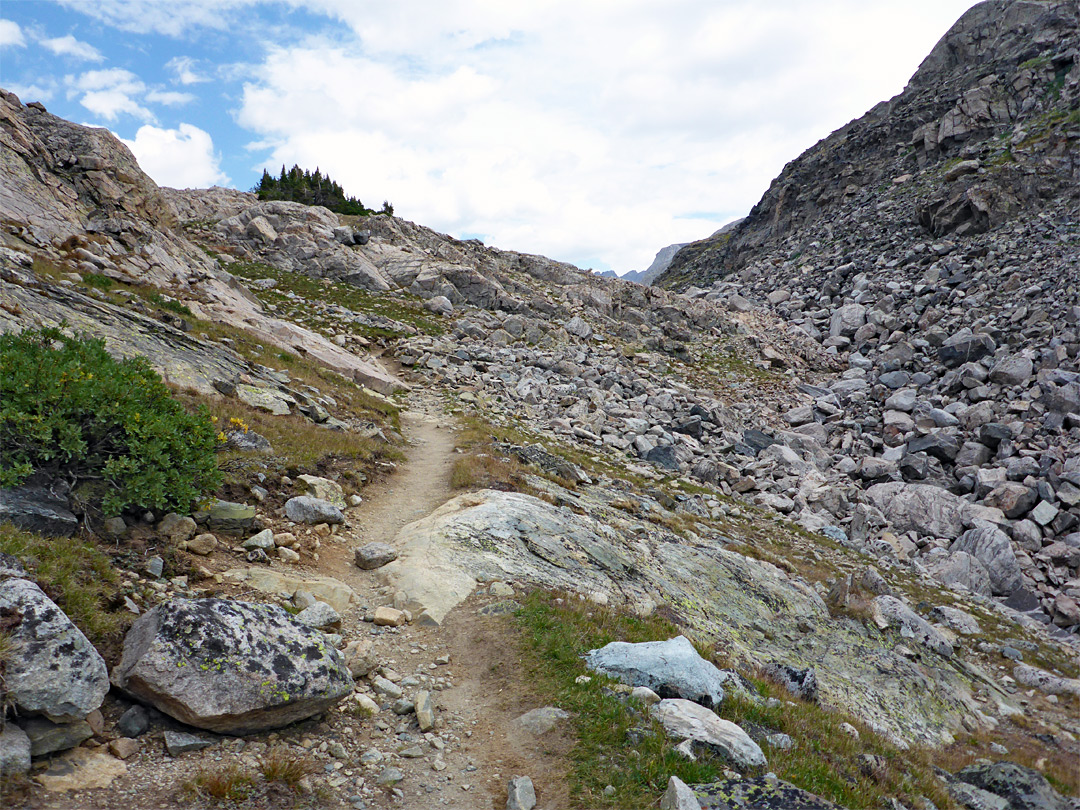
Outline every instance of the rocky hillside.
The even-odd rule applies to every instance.
[[[1014,591],[1013,604],[1042,609],[1060,628],[1076,627],[1078,584],[1060,563],[1080,541],[1079,359],[1080,219],[1080,37],[1076,4],[1044,2],[987,2],[974,7],[943,37],[900,95],[834,133],[788,165],[744,222],[725,237],[696,243],[681,251],[661,283],[699,297],[772,313],[785,320],[787,329],[810,336],[847,366],[839,379],[821,390],[806,389],[813,402],[784,416],[791,425],[821,424],[839,457],[833,469],[844,469],[868,496],[856,513],[875,525],[891,524],[900,550],[936,570],[947,563],[941,553],[960,529],[916,519],[905,502],[915,490],[933,496],[918,511],[952,503],[992,522],[1019,562],[1020,576],[996,592]]]
[[[828,214],[775,189],[727,239],[679,252],[690,285],[681,292],[603,278],[547,258],[461,241],[393,216],[350,217],[225,189],[160,190],[109,133],[79,126],[0,94],[0,330],[10,333],[47,324],[102,337],[113,355],[147,357],[187,407],[203,406],[221,425],[222,490],[187,514],[140,508],[109,515],[40,469],[28,484],[0,492],[0,613],[0,785],[6,806],[480,807],[899,808],[1067,807],[1077,793],[1080,443],[1074,199],[1055,156],[1075,154],[1075,124],[1050,101],[1076,98],[1075,14],[1044,3],[989,3],[972,10],[919,70],[904,110],[950,110],[971,87],[1013,87],[1016,70],[1059,95],[1032,93],[1011,170],[974,151],[946,167],[950,134],[889,155],[911,176],[898,183],[848,181]],[[1007,186],[1019,206],[1002,225],[957,220],[948,236],[924,234],[916,212],[953,172],[949,194],[1024,172],[1040,149],[1035,180]],[[815,148],[823,185],[837,144],[878,155],[852,133],[888,131],[880,110]],[[1023,68],[960,82],[1000,50]],[[1029,211],[1022,190],[1046,195]]]

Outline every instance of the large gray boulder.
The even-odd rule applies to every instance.
[[[956,538],[963,530],[965,517],[970,506],[966,501],[942,488],[930,485],[891,482],[873,485],[866,492],[867,499],[881,511],[895,530],[901,532],[913,530],[924,536],[939,537],[950,539]]]
[[[1002,531],[993,527],[981,527],[967,531],[955,540],[949,548],[955,552],[967,552],[981,562],[987,572],[992,593],[996,595],[1007,595],[1023,585],[1020,568],[1008,536]]]
[[[344,516],[340,508],[329,501],[306,495],[290,498],[285,505],[286,516],[295,523],[316,524],[322,523],[337,524],[344,523]]]
[[[983,596],[990,596],[992,592],[989,575],[981,562],[967,551],[956,551],[940,559],[927,563],[927,569],[932,576],[940,582],[949,586],[960,585],[973,593]]]
[[[841,810],[839,806],[769,774],[764,776],[742,777],[735,775],[709,783],[691,785],[701,810]]]
[[[298,622],[281,607],[220,599],[185,600],[174,599],[157,606],[136,621],[125,638],[122,659],[111,675],[114,684],[130,695],[190,725],[220,733],[240,735],[275,729],[322,712],[352,691],[352,678],[341,656],[321,632]]]
[[[7,664],[5,675],[8,697],[20,714],[41,714],[58,723],[81,720],[100,706],[109,688],[108,672],[104,660],[86,637],[35,583],[25,579],[12,578],[0,581],[0,610],[10,610],[21,619],[8,628],[16,651]]]
[[[681,699],[665,699],[652,706],[650,711],[660,722],[669,737],[679,740],[688,740],[711,749],[730,760],[738,767],[745,768],[763,766],[767,764],[765,756],[759,746],[736,724],[720,718],[712,711],[692,701]]]
[[[710,707],[719,707],[724,697],[724,687],[732,683],[736,677],[733,673],[725,673],[701,657],[686,636],[679,636],[666,641],[636,643],[613,642],[600,649],[591,650],[585,657],[586,665],[591,669],[617,679],[628,685],[647,687],[663,698],[683,698]]]

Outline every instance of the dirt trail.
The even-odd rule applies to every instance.
[[[497,599],[482,591],[451,612],[439,628],[407,626],[374,638],[380,659],[401,672],[432,671],[427,665],[438,655],[448,655],[451,663],[433,674],[451,676],[453,685],[436,693],[437,731],[452,741],[439,758],[433,749],[418,759],[395,758],[394,764],[405,773],[401,798],[380,792],[374,806],[402,807],[402,799],[411,810],[470,810],[505,807],[507,781],[512,774],[528,774],[536,781],[541,809],[567,806],[565,753],[571,745],[563,730],[551,731],[538,741],[512,722],[523,713],[542,704],[532,692],[517,656],[517,644],[507,618],[481,616],[477,609]],[[318,571],[339,578],[354,588],[366,606],[386,603],[389,596],[380,590],[375,572],[360,570],[353,565],[353,548],[369,542],[392,542],[403,526],[429,514],[457,493],[450,486],[455,446],[453,427],[437,399],[415,391],[401,415],[402,432],[407,441],[406,458],[388,478],[364,491],[364,504],[349,513],[350,528],[322,547]],[[397,739],[368,725],[362,744],[388,752],[402,747]],[[371,631],[352,610],[343,628],[348,637],[362,637]],[[433,759],[445,761],[441,771],[433,771]]]
[[[425,516],[444,503],[453,495],[450,484],[455,442],[447,417],[439,414],[439,402],[415,395],[409,409],[401,413],[402,430],[409,444],[405,461],[389,478],[365,490],[365,503],[349,517],[355,528],[353,534],[362,542],[391,542],[402,526]]]

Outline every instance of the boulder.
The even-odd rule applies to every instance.
[[[967,552],[980,561],[988,574],[992,593],[996,595],[1007,595],[1022,585],[1020,569],[1008,537],[1002,530],[992,527],[982,527],[969,530],[956,539],[949,548],[954,552]]]
[[[777,682],[793,695],[807,701],[813,702],[817,700],[818,692],[817,680],[813,668],[800,669],[782,664],[773,663],[766,665],[763,669],[763,674]]]
[[[255,507],[244,504],[220,500],[216,500],[210,506],[206,517],[209,528],[213,531],[227,534],[242,535],[250,529],[256,516]],[[201,516],[196,516],[197,520]]]
[[[941,488],[926,484],[914,484],[892,482],[873,485],[866,492],[867,499],[882,512],[897,532],[917,531],[920,535],[953,539],[963,531],[965,518],[970,506],[965,500]]]
[[[663,698],[681,698],[696,702],[708,707],[719,707],[724,698],[724,688],[737,677],[732,673],[726,673],[703,659],[684,635],[665,641],[635,643],[623,642],[612,642],[602,648],[591,650],[585,657],[586,665],[591,669],[616,679],[630,686],[646,686]]]
[[[70,512],[68,501],[58,496],[45,487],[33,486],[22,486],[8,489],[0,489],[0,522],[9,522],[22,530],[52,537],[65,537],[74,534],[78,528],[78,519]]]
[[[1071,802],[1052,788],[1043,775],[1038,772],[1015,763],[1005,761],[991,762],[983,760],[960,770],[955,776],[961,781],[1002,797],[1008,801],[1010,810],[1070,810]]]
[[[322,523],[339,524],[344,523],[344,516],[341,509],[328,501],[310,496],[301,496],[288,499],[285,505],[286,516],[295,523],[316,524]]]
[[[99,708],[109,688],[108,672],[104,660],[85,636],[36,584],[28,580],[14,578],[0,581],[0,610],[10,610],[19,620],[8,627],[16,650],[7,663],[5,677],[8,698],[20,714],[41,714],[59,723],[82,720],[91,712]]]
[[[84,719],[67,723],[55,723],[44,717],[23,718],[20,723],[31,743],[31,756],[35,758],[76,747],[93,735],[93,730]]]
[[[985,334],[971,334],[969,330],[964,330],[944,341],[938,350],[938,358],[946,367],[955,368],[965,363],[975,361],[992,354],[996,349],[996,344],[990,336]]]
[[[706,747],[727,758],[738,768],[760,767],[767,764],[765,756],[758,745],[738,725],[720,718],[711,710],[695,702],[682,699],[665,699],[650,707],[650,711],[660,722],[669,737],[678,740],[688,740]]]
[[[352,678],[339,652],[330,645],[322,633],[299,622],[280,607],[221,599],[173,600],[158,605],[135,622],[125,638],[122,659],[111,675],[114,684],[130,695],[187,724],[215,732],[240,735],[275,729],[322,712],[352,691]]]
[[[980,561],[969,553],[962,551],[958,551],[947,555],[938,560],[928,562],[926,567],[930,574],[941,583],[949,586],[960,585],[973,593],[983,596],[990,596],[992,592],[988,573]]]
[[[1037,493],[1024,484],[1016,482],[1003,482],[992,489],[982,500],[983,505],[1000,509],[1008,519],[1016,519],[1027,513],[1035,504],[1038,498]]]
[[[748,777],[731,776],[708,784],[694,784],[692,788],[702,810],[841,810],[837,805],[771,775]]]

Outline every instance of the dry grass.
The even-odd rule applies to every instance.
[[[318,771],[318,765],[314,760],[307,756],[297,754],[282,748],[275,748],[259,760],[258,770],[267,782],[282,782],[295,791],[299,790],[300,783],[303,778]]]
[[[465,490],[480,489],[493,489],[520,492],[531,491],[525,479],[525,472],[521,464],[514,460],[480,452],[469,452],[456,458],[452,467],[450,483],[452,488]]]
[[[200,767],[190,779],[183,784],[183,792],[190,801],[201,800],[216,804],[244,802],[255,791],[255,777],[251,771],[236,763],[224,763],[210,767]]]

